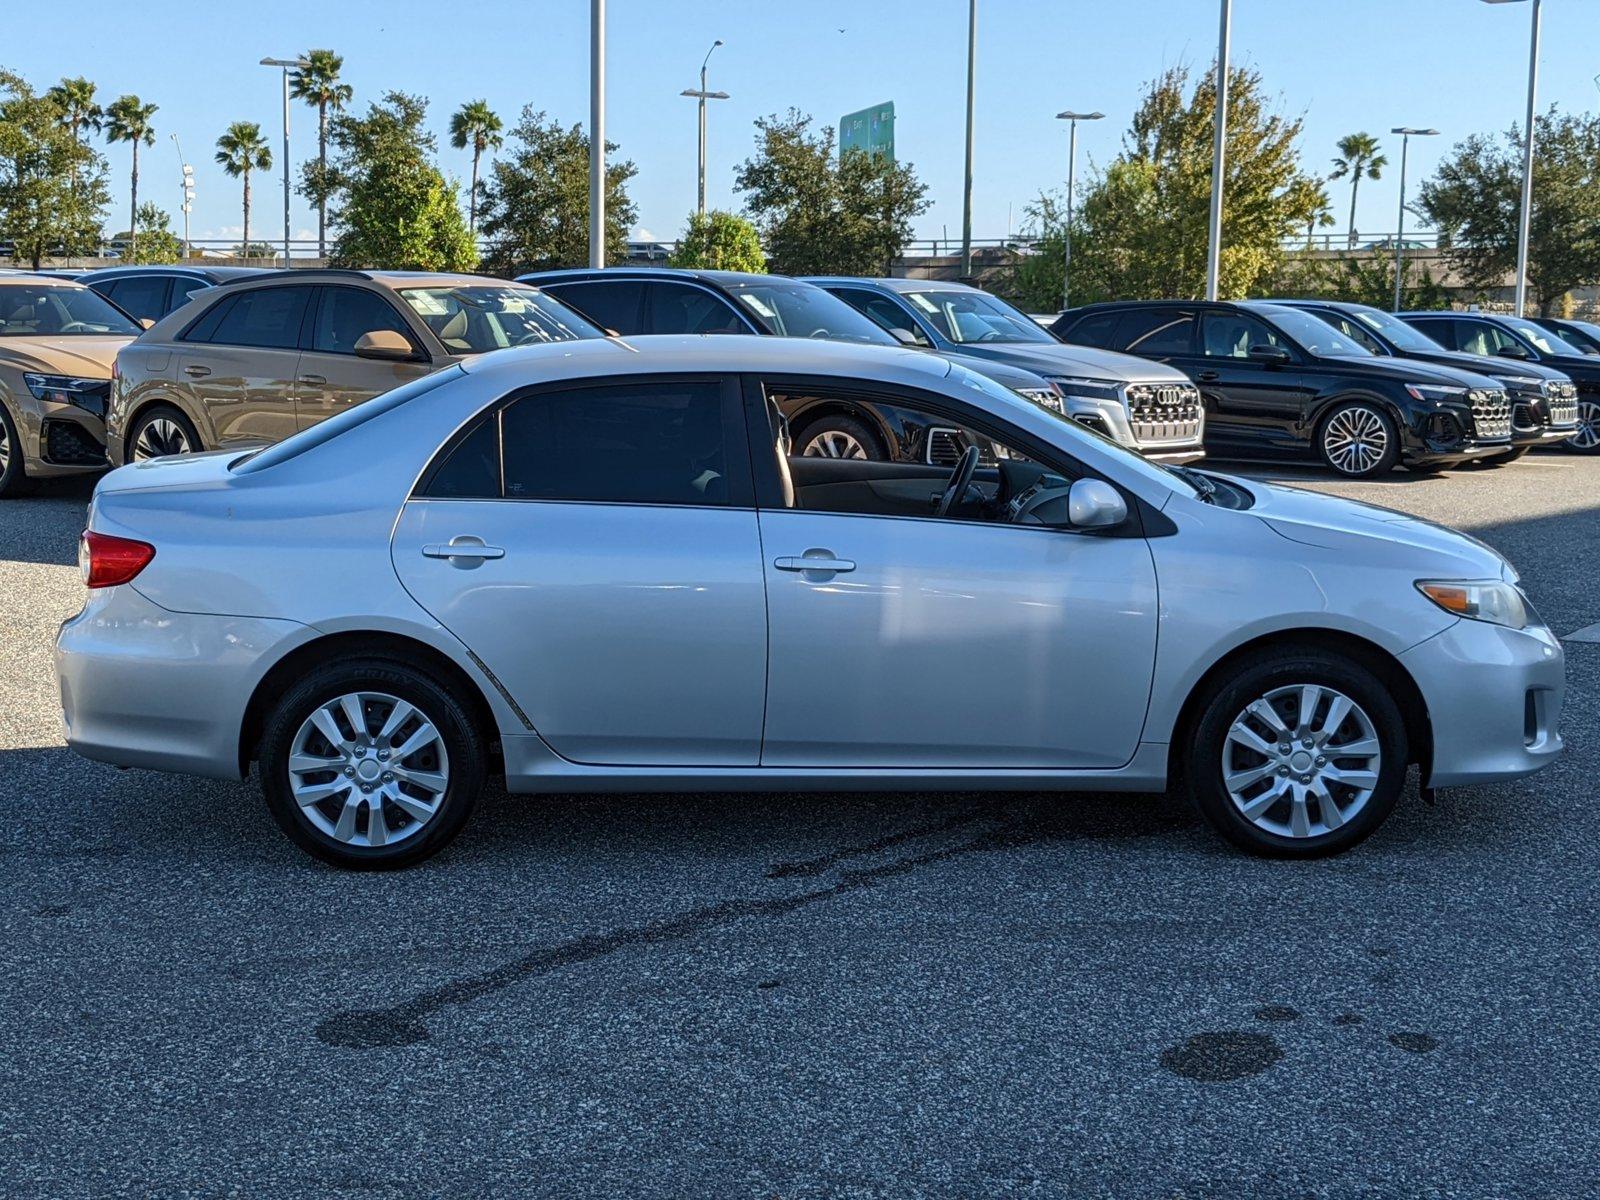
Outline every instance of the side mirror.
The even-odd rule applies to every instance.
[[[1519,360],[1529,360],[1532,356],[1523,346],[1511,344],[1503,346],[1495,352],[1499,356]]]
[[[1283,365],[1292,361],[1290,353],[1282,347],[1264,344],[1256,344],[1249,346],[1247,354],[1250,359],[1269,365]]]
[[[1104,529],[1121,525],[1128,517],[1127,505],[1120,492],[1109,483],[1099,479],[1085,478],[1076,481],[1071,485],[1068,495],[1068,514],[1071,527],[1077,529]]]
[[[409,341],[401,334],[392,330],[374,330],[360,335],[354,346],[355,356],[371,359],[394,361],[409,360],[415,358],[415,351]]]
[[[147,330],[153,327],[156,323],[154,319],[147,317],[138,318],[138,323],[142,329]]]

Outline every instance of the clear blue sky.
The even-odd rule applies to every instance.
[[[95,79],[106,101],[128,91],[159,105],[157,145],[143,154],[141,192],[177,214],[178,157],[167,135],[176,132],[199,177],[193,236],[238,236],[240,187],[211,162],[215,138],[234,119],[257,120],[279,145],[280,78],[256,60],[326,45],[342,53],[358,105],[394,88],[426,95],[445,170],[465,178],[468,157],[447,147],[449,113],[463,101],[483,97],[510,123],[528,102],[565,122],[588,121],[588,7],[586,0],[446,4],[433,0],[278,0],[271,4],[144,0],[132,22],[125,2],[78,0],[70,6],[10,3],[0,61],[42,87],[76,73]],[[709,203],[737,208],[732,171],[751,152],[754,118],[795,106],[832,125],[842,113],[890,98],[897,104],[897,149],[929,185],[933,208],[918,222],[918,236],[960,235],[966,0],[610,0],[608,135],[640,169],[632,187],[644,236],[673,237],[694,202],[695,104],[676,93],[694,83],[702,55],[716,37],[727,43],[712,56],[710,84],[733,94],[711,113]],[[1445,136],[1413,143],[1412,180],[1426,175],[1441,152],[1472,131],[1502,129],[1523,117],[1530,3],[1489,5],[1476,0],[1235,0],[1234,58],[1261,70],[1285,113],[1304,115],[1303,161],[1325,173],[1337,137],[1360,128],[1382,135],[1393,160],[1382,181],[1363,184],[1356,224],[1372,234],[1393,228],[1397,198],[1395,125],[1436,126]],[[1080,130],[1080,167],[1113,155],[1145,81],[1175,62],[1203,69],[1215,51],[1217,0],[980,0],[974,235],[994,237],[1021,223],[1023,205],[1064,177],[1066,133],[1052,115],[1063,108],[1101,109],[1108,119]],[[1540,102],[1586,111],[1600,103],[1600,0],[1546,0]],[[281,232],[281,191],[257,188],[252,232],[269,238]],[[314,153],[314,113],[297,105],[292,117],[295,160]],[[125,204],[128,148],[110,148],[118,222]],[[314,217],[296,196],[293,223],[298,237],[314,227]],[[1348,189],[1334,184],[1335,208],[1344,227]]]

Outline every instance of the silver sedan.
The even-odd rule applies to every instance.
[[[413,382],[268,448],[147,461],[112,472],[97,487],[82,548],[86,604],[59,632],[57,659],[69,745],[84,756],[121,765],[239,779],[255,767],[273,817],[309,853],[351,867],[401,866],[432,855],[458,834],[489,774],[515,792],[672,789],[933,788],[1158,791],[1180,778],[1211,825],[1240,848],[1302,858],[1348,849],[1386,819],[1414,762],[1428,788],[1510,779],[1538,770],[1559,754],[1564,658],[1502,557],[1470,538],[1375,507],[1148,462],[963,368],[913,351],[773,339],[675,337],[596,340],[500,352]],[[906,437],[960,435],[956,465],[839,459],[794,456],[781,413],[798,397],[912,411]]]

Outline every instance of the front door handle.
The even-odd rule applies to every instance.
[[[835,557],[831,551],[821,549],[808,549],[803,556],[786,556],[777,558],[774,562],[775,569],[792,572],[817,573],[829,574],[853,571],[857,567],[854,561]]]
[[[304,374],[299,377],[299,382],[310,385],[319,386],[326,384],[326,377],[318,374]]]
[[[1200,382],[1213,382],[1220,378],[1220,373],[1213,370],[1199,372],[1196,376],[1196,380]]]
[[[421,549],[422,555],[432,558],[447,559],[453,566],[463,569],[474,569],[481,566],[485,561],[503,558],[505,554],[504,548],[487,545],[481,539],[471,535],[459,535],[446,544],[426,544]]]
[[[202,365],[188,365],[183,368],[185,373],[194,378],[201,378],[210,376],[212,372],[209,368]]]

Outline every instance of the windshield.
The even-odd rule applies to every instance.
[[[958,344],[1037,343],[1054,344],[1057,340],[1030,317],[995,297],[980,291],[932,290],[906,293],[905,297],[946,339]]]
[[[807,337],[885,345],[900,345],[896,339],[844,302],[820,288],[802,283],[764,282],[733,285],[729,290],[737,300],[769,333],[790,337]]]
[[[1560,355],[1580,355],[1584,353],[1548,330],[1525,319],[1514,317],[1501,317],[1504,324],[1529,342],[1542,353]]]
[[[1445,348],[1410,324],[1390,314],[1377,309],[1359,308],[1351,312],[1355,319],[1365,326],[1376,331],[1399,350],[1423,353],[1435,353]]]
[[[524,345],[603,337],[603,333],[573,310],[534,289],[525,287],[465,285],[400,288],[399,294],[452,354],[475,354]]]
[[[140,326],[88,287],[63,282],[48,284],[7,284],[0,287],[0,337],[52,336],[138,335],[142,330]]]
[[[1302,311],[1286,308],[1271,308],[1267,314],[1282,332],[1286,333],[1313,355],[1320,357],[1371,357],[1371,352],[1363,346],[1339,332],[1320,318]]]

